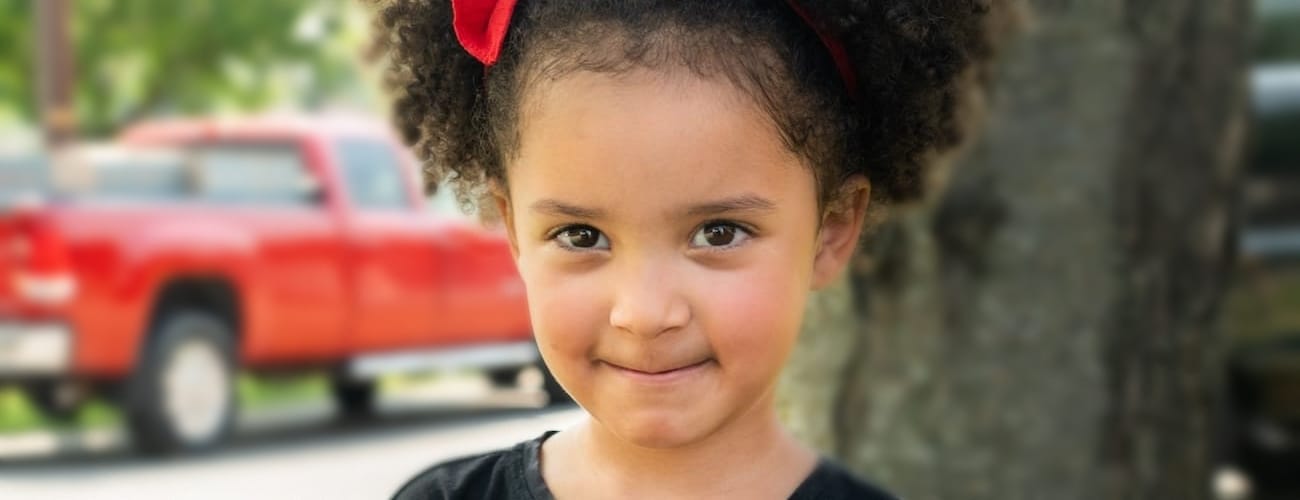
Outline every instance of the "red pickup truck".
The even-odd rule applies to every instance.
[[[328,369],[342,414],[356,416],[370,412],[377,376],[397,372],[472,367],[485,369],[496,383],[507,383],[524,367],[541,365],[531,334],[524,291],[502,232],[487,229],[466,218],[429,212],[416,161],[381,127],[346,120],[265,119],[205,120],[142,124],[126,131],[118,141],[129,148],[173,150],[175,158],[99,170],[109,178],[91,182],[90,193],[36,201],[15,195],[0,210],[0,382],[21,383],[37,401],[49,403],[104,389],[120,399],[134,444],[148,452],[185,451],[213,446],[229,433],[237,405],[233,375],[239,370]],[[548,375],[544,386],[555,401],[565,395]],[[142,182],[112,182],[112,176],[131,172]]]

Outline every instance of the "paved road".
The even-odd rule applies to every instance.
[[[493,392],[482,386],[446,385],[395,395],[385,395],[380,418],[364,424],[338,424],[328,403],[318,402],[241,416],[235,441],[215,452],[199,456],[162,460],[138,457],[124,449],[120,430],[114,429],[89,433],[0,436],[0,499],[215,499],[219,498],[332,499],[388,498],[401,483],[428,465],[452,457],[504,446],[539,435],[543,430],[565,428],[580,419],[582,411],[572,406],[549,409],[539,407],[543,396],[528,392]]]

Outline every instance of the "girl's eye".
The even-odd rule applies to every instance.
[[[726,248],[738,245],[749,239],[751,235],[747,230],[733,223],[721,222],[707,223],[697,231],[692,238],[691,245],[696,247],[711,248]]]
[[[568,249],[585,250],[608,249],[609,245],[608,239],[598,230],[590,226],[579,225],[565,227],[561,229],[552,236],[561,246]]]

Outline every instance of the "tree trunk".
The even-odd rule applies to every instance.
[[[954,168],[943,192],[920,206],[898,207],[893,218],[875,229],[845,284],[813,299],[801,345],[782,383],[781,400],[786,422],[807,441],[905,497],[919,499],[1209,499],[1215,401],[1220,374],[1218,340],[1213,325],[1235,242],[1234,196],[1245,125],[1245,31],[1249,18],[1249,0],[1115,0],[1109,1],[1009,0],[994,4],[994,15],[1016,20],[1016,34],[1001,43],[998,62],[988,70],[987,107],[981,131]]]

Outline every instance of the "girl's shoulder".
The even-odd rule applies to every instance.
[[[393,496],[393,500],[432,499],[511,499],[554,500],[553,496],[542,479],[540,468],[540,449],[543,442],[558,431],[548,431],[537,438],[519,443],[511,447],[443,462],[426,469],[408,481]],[[848,471],[831,459],[823,457],[813,471],[789,497],[793,500],[898,500],[894,496]]]
[[[405,483],[393,496],[393,500],[424,499],[520,499],[549,500],[553,498],[543,484],[534,478],[541,478],[539,464],[536,459],[542,442],[557,431],[548,431],[537,438],[519,443],[511,447],[443,462],[426,469]]]

